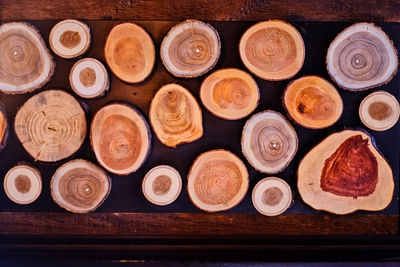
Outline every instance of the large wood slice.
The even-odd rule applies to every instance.
[[[357,91],[377,87],[390,81],[397,71],[398,63],[397,52],[392,42],[386,34],[378,27],[373,24],[367,23],[358,23],[347,28],[338,35],[331,44],[327,53],[327,69],[332,79],[341,87],[345,89]]]
[[[19,140],[27,152],[36,160],[48,162],[55,162],[66,158],[77,152],[82,145],[86,136],[87,128],[85,113],[79,102],[72,95],[60,90],[47,90],[33,96],[24,103],[19,109],[16,115],[14,126],[15,132]]]
[[[0,102],[0,151],[2,151],[5,147],[7,143],[8,139],[9,127],[9,125],[5,108],[4,104]]]
[[[302,68],[305,56],[305,49],[304,42],[300,33],[290,24],[283,21],[275,20],[260,22],[249,28],[243,35],[239,44],[239,50],[241,59],[245,66],[254,74],[263,79],[272,81],[289,79],[298,73],[298,71]]]
[[[113,173],[119,175],[126,175],[134,172],[139,169],[146,159],[149,153],[151,144],[151,134],[147,123],[139,111],[128,104],[118,103],[114,103],[105,106],[98,111],[93,118],[91,126],[91,131],[90,136],[92,148],[98,161],[104,168]]]
[[[26,23],[11,22],[0,26],[0,91],[9,94],[19,94],[29,92],[41,87],[50,80],[53,74],[55,65],[53,59],[46,46],[39,32],[32,26]]]
[[[92,163],[81,159],[77,159],[68,162],[59,167],[54,174],[50,183],[51,191],[51,195],[54,201],[61,207],[69,211],[76,213],[87,213],[95,210],[102,204],[109,194],[111,190],[111,179],[104,170]]]
[[[376,148],[373,138],[363,131],[349,130],[345,130],[330,135],[305,155],[298,168],[298,187],[300,195],[303,201],[315,209],[322,210],[337,214],[347,214],[359,210],[377,211],[386,208],[390,203],[392,199],[394,190],[394,183],[392,170],[388,163]]]
[[[105,56],[107,63],[114,74],[123,81],[130,83],[136,83],[141,82],[147,78],[152,71],[155,61],[155,48],[152,40],[149,34],[141,27],[133,23],[123,23],[114,27],[108,35],[105,46]]]

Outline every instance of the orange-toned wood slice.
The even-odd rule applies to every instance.
[[[6,112],[4,104],[0,102],[0,151],[2,151],[5,147],[7,143],[8,139],[9,130],[9,126]]]

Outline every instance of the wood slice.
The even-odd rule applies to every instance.
[[[188,78],[197,77],[204,74],[213,68],[219,59],[221,46],[220,39],[217,31],[210,25],[198,20],[187,20],[173,27],[163,39],[160,50],[160,54],[164,65],[170,73],[177,77],[184,77]]]
[[[291,206],[293,202],[293,198],[291,188],[285,181],[280,178],[276,177],[267,177],[258,182],[254,188],[252,194],[252,200],[253,204],[257,211],[264,215],[269,216],[275,216],[279,215],[283,213]]]
[[[208,212],[216,212],[230,209],[239,204],[247,193],[249,182],[249,177],[247,169],[243,162],[237,156],[231,152],[223,149],[219,149],[206,152],[199,155],[192,165],[188,174],[188,182],[187,189],[191,200],[198,208]]]
[[[241,60],[248,69],[257,76],[263,79],[273,81],[289,79],[298,73],[303,66],[305,55],[305,49],[304,42],[300,33],[290,24],[283,21],[275,20],[260,22],[249,28],[242,36],[239,45],[239,49]]]
[[[392,170],[388,163],[376,148],[373,138],[363,131],[349,130],[345,130],[330,135],[306,154],[300,163],[298,170],[298,187],[300,195],[303,201],[315,209],[322,210],[337,214],[347,214],[359,210],[377,211],[386,208],[390,203],[392,199],[394,191],[394,183]]]
[[[91,131],[90,136],[92,148],[98,161],[104,168],[113,173],[119,175],[126,175],[134,172],[139,169],[146,159],[150,151],[151,141],[151,135],[150,130],[146,121],[139,111],[128,104],[118,103],[114,103],[105,106],[98,111],[93,118],[91,126]]]
[[[379,91],[371,94],[364,98],[360,105],[359,110],[359,114],[360,118],[364,125],[373,130],[378,131],[384,131],[389,129],[393,127],[397,122],[399,118],[400,112],[400,108],[399,103],[396,98],[392,95],[384,91]]]
[[[397,51],[388,36],[378,27],[373,24],[367,23],[357,23],[347,28],[336,37],[329,47],[327,54],[327,69],[332,79],[342,88],[355,91],[364,90],[382,85],[388,83],[396,73],[398,64]]]
[[[343,103],[340,95],[334,86],[324,79],[318,76],[305,76],[291,82],[287,87],[283,95],[283,104],[289,115],[296,123],[304,127],[314,129],[320,129],[328,127],[334,124],[341,117],[343,110]]]
[[[114,74],[123,81],[130,83],[136,83],[141,82],[147,78],[152,71],[155,61],[155,48],[152,40],[149,34],[140,26],[133,23],[123,23],[114,27],[108,35],[105,46],[105,56],[107,63]]]
[[[47,90],[33,96],[24,103],[19,109],[16,115],[14,125],[15,132],[22,145],[29,154],[36,160],[47,162],[55,162],[69,157],[78,151],[86,138],[87,128],[85,113],[79,102],[72,95],[60,90]]]
[[[91,39],[90,30],[89,26],[84,23],[80,21],[71,19],[67,19],[59,22],[53,27],[50,33],[49,40],[50,46],[54,53],[63,58],[74,58],[86,53],[91,43]]]
[[[2,151],[5,147],[7,145],[9,130],[9,126],[6,112],[4,104],[1,101],[0,103],[0,151]]]
[[[204,80],[200,89],[200,95],[203,105],[213,114],[218,117],[229,120],[236,120],[247,116],[254,111],[258,104],[260,96],[258,86],[255,80],[247,73],[238,69],[229,68],[215,71]]]
[[[180,175],[178,171],[172,167],[167,165],[160,165],[151,169],[146,175],[143,180],[142,187],[143,193],[147,200],[156,205],[162,206],[170,204],[175,201],[178,197],[181,191],[182,187],[182,180]]]
[[[10,169],[6,174],[4,178],[4,188],[5,192],[9,199],[18,204],[29,204],[35,201],[39,196],[41,192],[42,188],[42,180],[40,172],[35,168],[31,166],[24,164],[20,164]]]
[[[71,69],[69,79],[71,87],[75,92],[75,93],[84,98],[95,98],[100,96],[104,96],[109,89],[110,82],[107,71],[103,64],[98,60],[94,58],[85,58],[76,62]]]
[[[111,190],[111,179],[103,169],[92,163],[82,159],[77,159],[68,162],[59,167],[53,175],[50,183],[51,191],[51,195],[54,201],[61,207],[71,212],[78,213],[86,213],[94,211],[102,204],[109,194]]]
[[[272,174],[277,173],[285,169],[289,164],[297,151],[298,145],[298,140],[296,132],[288,121],[278,112],[267,110],[253,115],[246,123],[243,129],[241,142],[242,152],[252,166],[257,170],[264,173],[268,173]]]
[[[177,84],[167,84],[159,89],[153,98],[150,107],[150,121],[156,135],[161,142],[167,146],[174,147],[182,143],[189,143],[199,139],[203,136],[202,115],[201,110],[196,100],[187,89]]]
[[[7,94],[20,94],[30,92],[41,87],[50,80],[53,74],[55,65],[53,59],[46,46],[39,32],[32,26],[26,23],[11,22],[0,26],[0,91]]]

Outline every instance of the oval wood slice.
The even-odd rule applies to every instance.
[[[68,162],[59,167],[53,175],[50,183],[51,189],[51,195],[54,201],[61,207],[71,212],[78,213],[86,213],[94,211],[102,204],[109,194],[111,190],[111,180],[105,171],[93,163],[81,159],[77,159]]]
[[[330,135],[305,155],[298,168],[298,187],[300,195],[303,201],[315,209],[322,210],[337,214],[347,214],[359,210],[377,211],[386,208],[390,203],[392,199],[394,190],[394,183],[392,170],[388,163],[376,148],[372,137],[363,131],[345,130]]]
[[[187,89],[177,84],[167,84],[159,89],[153,98],[150,107],[150,121],[156,135],[161,142],[167,146],[174,147],[182,143],[189,143],[199,139],[203,134],[202,115],[200,107],[195,99]]]
[[[4,104],[3,105],[0,101],[0,151],[2,151],[5,147],[7,145],[9,130],[9,126],[6,112]]]
[[[50,80],[53,74],[55,65],[53,59],[46,46],[39,32],[32,26],[26,23],[13,22],[0,25],[0,91],[7,94],[20,94],[30,92],[41,87]]]
[[[114,74],[123,81],[130,83],[136,83],[141,82],[147,78],[152,71],[155,61],[155,48],[152,40],[149,34],[141,27],[133,23],[123,23],[114,27],[108,35],[105,46],[105,56],[107,63]]]
[[[330,45],[327,54],[327,69],[332,79],[342,88],[355,91],[368,89],[388,83],[396,73],[398,64],[397,52],[392,42],[386,34],[378,27],[373,24],[367,23],[358,23],[347,28],[338,35]]]
[[[305,49],[304,42],[300,33],[290,24],[283,21],[275,20],[260,22],[249,28],[242,36],[239,45],[239,50],[241,59],[245,66],[253,73],[262,79],[274,81],[288,79],[297,74],[303,65],[305,54]]]
[[[55,162],[69,157],[79,150],[83,143],[87,132],[87,127],[85,113],[79,102],[72,95],[60,90],[47,90],[33,96],[24,103],[19,109],[16,115],[14,125],[15,132],[22,145],[29,154],[36,160],[48,162]]]
[[[298,140],[296,132],[288,121],[278,112],[267,110],[253,115],[246,123],[243,129],[241,142],[242,152],[252,166],[257,170],[264,173],[277,173],[285,169],[289,164],[297,151],[298,145]]]
[[[219,59],[221,46],[220,39],[217,31],[210,25],[197,20],[187,20],[173,27],[163,39],[160,50],[161,58],[164,65],[170,73],[177,77],[184,77],[188,78],[197,77],[207,72],[214,67],[218,60]]]
[[[91,126],[91,131],[90,135],[92,148],[98,161],[104,168],[113,173],[119,175],[126,175],[135,172],[144,162],[149,154],[151,143],[151,134],[147,123],[139,111],[127,104],[119,103],[114,103],[105,106],[95,113]]]
[[[341,117],[343,110],[343,102],[340,95],[334,86],[324,79],[318,76],[305,76],[291,82],[287,87],[283,95],[283,103],[290,117],[298,124],[304,127],[314,129],[320,129],[328,127],[334,124]]]
[[[188,182],[187,189],[191,200],[198,208],[208,212],[216,212],[230,209],[239,204],[247,193],[249,182],[249,177],[247,169],[243,162],[237,156],[231,152],[226,150],[219,149],[206,152],[199,155],[192,165],[188,174]]]
[[[236,120],[247,116],[254,111],[258,104],[260,98],[258,85],[251,75],[241,70],[230,68],[216,71],[207,77],[203,82],[200,89],[200,95],[203,105],[213,114],[221,118],[229,120]]]

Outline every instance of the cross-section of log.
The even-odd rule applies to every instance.
[[[303,64],[305,55],[305,47],[302,37],[295,27],[283,21],[275,20],[266,21],[258,23],[248,29],[243,35],[239,44],[239,50],[241,59],[245,66],[254,74],[263,79],[272,81],[289,79],[298,73]]]
[[[0,26],[0,91],[9,94],[18,94],[30,92],[42,86],[49,81],[53,74],[55,65],[51,56],[39,32],[32,26],[26,23],[11,22]]]
[[[71,69],[69,79],[71,87],[75,92],[75,93],[84,98],[93,98],[105,95],[109,88],[109,79],[107,71],[103,64],[99,60],[92,58],[85,58],[76,62]]]
[[[91,43],[90,28],[83,22],[71,19],[61,21],[55,25],[52,29],[50,33],[49,40],[50,46],[55,54],[63,58],[74,58],[79,56],[85,53],[88,49]]]
[[[128,104],[118,103],[114,103],[105,106],[96,113],[91,124],[91,131],[90,136],[92,148],[98,161],[104,168],[113,173],[119,175],[126,175],[134,172],[139,169],[146,159],[149,153],[151,144],[151,134],[147,123],[139,111]]]
[[[130,83],[136,83],[141,82],[147,78],[152,71],[155,61],[155,48],[152,40],[149,34],[141,27],[133,23],[123,23],[114,27],[108,35],[105,46],[105,56],[107,63],[114,74],[123,81]]]
[[[231,209],[242,201],[247,192],[249,183],[248,176],[248,172],[243,162],[235,155],[231,151],[222,150],[214,150],[206,152],[197,157],[190,169],[188,176],[188,183],[187,187],[190,199],[198,208],[208,212],[216,212]]]
[[[167,165],[161,165],[153,168],[147,173],[143,180],[142,187],[143,193],[147,200],[154,204],[162,206],[167,205],[175,201],[178,197],[181,191],[182,187],[182,180],[180,175],[178,171],[172,167]]]
[[[5,147],[7,143],[8,140],[9,126],[7,118],[6,111],[4,106],[0,101],[0,151],[2,151]]]
[[[357,91],[376,87],[389,82],[397,71],[398,63],[397,52],[392,42],[386,34],[378,27],[369,23],[358,23],[347,28],[338,35],[331,44],[327,53],[327,69],[332,79],[341,87],[345,89]]]
[[[150,121],[154,131],[159,140],[164,144],[171,147],[175,147],[182,143],[189,143],[199,139],[203,135],[202,116],[201,110],[196,100],[187,89],[177,84],[167,84],[159,89],[153,98],[150,107]]]
[[[51,195],[54,201],[61,207],[71,212],[78,213],[87,213],[95,210],[102,204],[109,194],[111,189],[111,179],[103,169],[92,163],[81,159],[76,159],[68,162],[59,167],[54,174],[50,183],[51,191]]]
[[[207,72],[214,67],[218,60],[219,59],[221,46],[218,32],[210,25],[197,20],[187,20],[173,27],[168,33],[163,40],[160,53],[163,63],[167,70],[175,76],[190,78],[199,76]]]
[[[4,178],[4,188],[5,192],[9,199],[18,204],[29,204],[35,201],[39,196],[41,192],[42,188],[42,181],[40,172],[35,168],[25,164],[19,164],[9,170],[6,174]]]
[[[283,95],[283,103],[290,117],[298,124],[306,128],[319,129],[328,127],[334,124],[341,116],[343,109],[343,103],[340,95],[334,86],[324,79],[318,76],[305,76],[291,82],[287,87]]]
[[[322,210],[337,214],[347,214],[359,210],[364,210],[375,211],[384,209],[389,205],[392,199],[394,190],[394,183],[392,170],[388,163],[376,148],[372,137],[363,131],[349,130],[345,130],[330,135],[308,153],[306,155],[301,162],[298,169],[298,187],[300,195],[303,201],[315,209]]]
[[[230,120],[236,120],[247,116],[257,107],[259,100],[259,90],[257,84],[250,74],[238,69],[228,68],[230,69],[223,69],[216,71],[207,77],[203,82],[200,89],[200,95],[202,103],[210,112],[219,117]]]
[[[360,118],[364,125],[373,130],[378,131],[384,131],[389,129],[393,127],[397,122],[399,118],[400,112],[400,108],[399,103],[395,97],[389,93],[383,91],[379,91],[371,94],[364,98],[360,105],[359,110],[359,114]]]
[[[79,102],[72,95],[60,90],[47,90],[33,96],[24,103],[19,109],[16,115],[14,124],[15,132],[19,140],[27,152],[36,160],[48,162],[55,162],[66,158],[77,152],[83,143],[87,132],[87,127],[85,113]]]
[[[257,170],[264,173],[277,173],[285,169],[289,164],[293,158],[297,150],[298,144],[297,134],[291,125],[280,113],[273,111],[263,111],[252,116],[246,123],[243,129],[241,142],[242,152],[252,166]]]

